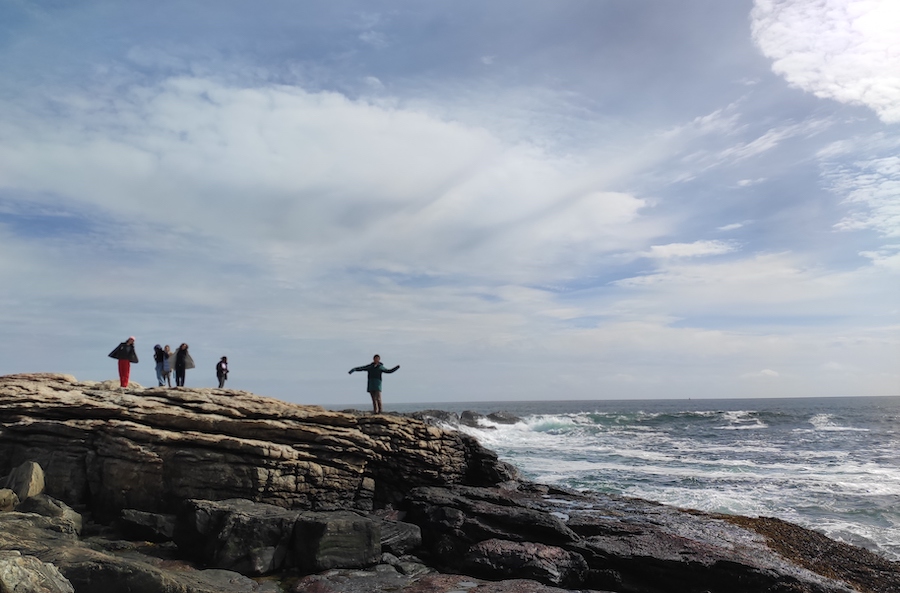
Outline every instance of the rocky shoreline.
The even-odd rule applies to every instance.
[[[231,390],[135,388],[123,391],[111,383],[82,382],[65,375],[31,374],[0,377],[0,477],[0,563],[0,591],[195,593],[218,592],[311,593],[371,591],[504,593],[509,592],[604,591],[627,593],[685,592],[884,593],[900,590],[900,564],[778,519],[723,516],[678,509],[642,500],[574,492],[521,480],[514,469],[462,432],[441,429],[417,417],[335,412]]]

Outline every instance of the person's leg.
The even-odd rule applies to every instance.
[[[378,392],[373,391],[371,392],[370,393],[369,391],[373,406],[373,413],[378,413],[378,407],[377,398]]]
[[[163,376],[162,371],[162,362],[158,362],[156,366],[156,374],[158,382],[158,386],[163,386],[164,384]]]
[[[167,371],[163,373],[163,374],[165,381],[169,388],[171,388],[171,371]]]
[[[224,388],[225,381],[225,377],[224,375],[220,375],[218,378],[218,387],[220,388]]]
[[[185,369],[181,369],[176,367],[175,373],[176,379],[176,386],[178,387],[183,386],[184,382]]]
[[[382,413],[382,404],[381,391],[372,393],[373,405],[375,409],[375,413]]]
[[[118,359],[118,368],[120,380],[120,386],[123,388],[127,388],[129,383],[130,373],[130,361],[128,360]]]

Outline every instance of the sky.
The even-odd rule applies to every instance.
[[[893,0],[498,0],[366,1],[234,0],[3,0],[0,14],[0,373],[59,372],[94,381],[116,378],[116,363],[106,355],[120,342],[134,335],[140,360],[131,379],[154,386],[153,345],[188,343],[198,368],[188,371],[186,386],[214,386],[218,357],[230,358],[229,386],[302,404],[366,404],[365,376],[346,372],[380,354],[385,365],[402,367],[384,380],[384,403],[469,401],[900,395],[900,4]]]

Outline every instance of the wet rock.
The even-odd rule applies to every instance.
[[[554,585],[565,586],[569,585],[576,586],[581,585],[588,570],[588,566],[583,557],[576,553],[554,546],[531,542],[514,542],[505,540],[491,539],[477,543],[469,549],[463,562],[471,572],[490,579],[527,578]]]
[[[448,411],[429,409],[412,412],[404,415],[409,417],[418,419],[433,425],[452,427],[458,427],[460,420],[458,413]]]
[[[579,537],[557,517],[549,513],[523,506],[517,503],[512,493],[496,489],[463,487],[438,488],[434,487],[423,487],[412,490],[404,502],[407,509],[407,520],[419,525],[422,529],[425,547],[439,560],[454,559],[458,561],[473,544],[490,539],[502,539],[521,542],[538,541],[552,545],[575,542]]]
[[[486,418],[491,421],[498,424],[510,425],[522,422],[521,418],[505,411],[497,411],[487,415]]]
[[[398,593],[575,593],[568,590],[545,585],[532,580],[516,579],[494,582],[457,574],[431,574],[409,577],[387,567],[380,566],[376,569],[365,571],[335,570],[302,578],[290,589],[290,593],[371,593],[385,591]]]
[[[467,410],[461,413],[459,417],[459,424],[470,427],[483,429],[488,427],[483,425],[480,421],[486,417],[481,414]]]

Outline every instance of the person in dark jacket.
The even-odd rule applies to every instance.
[[[373,362],[367,365],[350,369],[349,374],[358,371],[365,371],[368,373],[367,390],[371,397],[373,405],[373,413],[382,413],[382,400],[381,396],[382,386],[382,373],[393,373],[401,367],[398,365],[391,369],[387,369],[380,361],[380,357],[377,353],[373,358]]]
[[[176,353],[175,367],[176,385],[178,387],[184,386],[186,369],[194,368],[194,363],[188,351],[188,346],[186,343],[182,343]]]
[[[161,345],[158,344],[154,346],[154,356],[156,375],[158,382],[158,386],[164,386],[164,377],[163,373],[164,369],[164,363],[167,359],[167,355],[164,351]]]
[[[227,357],[223,356],[217,364],[216,367],[216,374],[218,381],[218,388],[224,388],[225,382],[227,378],[229,370],[228,369],[228,362]]]
[[[118,360],[118,369],[121,389],[128,388],[130,376],[130,367],[131,363],[139,363],[138,358],[134,347],[135,339],[133,336],[128,338],[125,342],[120,343],[108,356]]]

